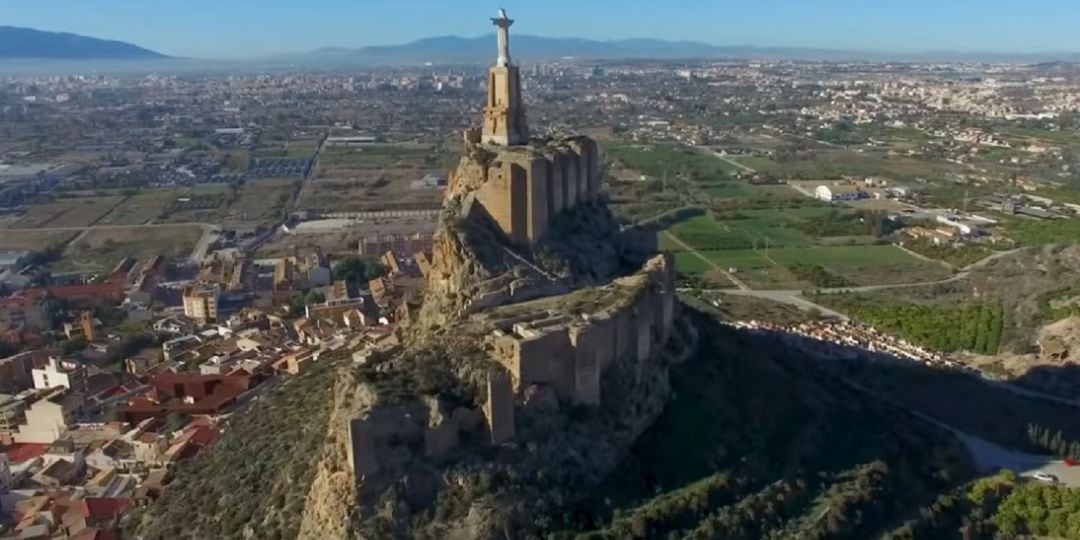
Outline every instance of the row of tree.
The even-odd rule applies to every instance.
[[[812,237],[865,236],[881,237],[891,233],[899,228],[899,224],[889,218],[888,213],[879,211],[868,211],[862,210],[851,213],[843,212],[834,209],[823,215],[801,221],[797,226],[800,231]]]
[[[1060,430],[1053,432],[1050,428],[1031,423],[1028,427],[1028,438],[1032,445],[1038,448],[1048,452],[1058,457],[1080,460],[1080,441],[1076,440],[1068,441]]]
[[[895,333],[902,337],[919,345],[943,352],[969,351],[983,354],[996,354],[1001,346],[1004,312],[1000,304],[955,308],[943,308],[917,305],[875,304],[855,306],[850,313],[857,318],[880,329]]]

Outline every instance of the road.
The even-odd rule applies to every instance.
[[[752,173],[756,173],[756,170],[745,165],[737,162],[725,155],[713,150],[706,148],[697,148],[700,150],[708,153],[721,160],[746,172]]]
[[[312,158],[311,163],[300,184],[294,192],[291,200],[284,211],[286,218],[292,210],[299,208],[302,199],[304,188],[307,184],[314,181],[315,175],[318,168],[318,161],[328,141],[329,135],[327,132],[320,142]]]
[[[189,257],[190,261],[196,264],[200,264],[206,256],[210,246],[218,239],[220,231],[220,227],[203,224],[203,234],[200,238]]]

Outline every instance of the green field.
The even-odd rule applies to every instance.
[[[939,265],[920,260],[891,245],[873,245],[869,246],[818,246],[765,249],[733,249],[701,251],[702,255],[724,270],[734,270],[738,278],[754,289],[793,289],[812,288],[812,284],[799,280],[788,268],[797,264],[819,266],[856,285],[898,284],[944,279],[951,273]],[[679,271],[688,275],[704,275],[713,269],[693,253],[678,253],[676,263]]]
[[[659,178],[678,175],[686,176],[701,181],[710,181],[732,176],[741,171],[738,167],[718,158],[685,146],[669,144],[642,145],[623,143],[606,145],[605,151],[628,168],[654,178]]]
[[[964,172],[962,167],[945,161],[899,156],[890,156],[881,151],[858,152],[839,149],[820,150],[794,159],[782,161],[756,156],[736,157],[736,161],[759,172],[765,173],[781,179],[815,180],[840,178],[844,176],[883,176],[906,182],[922,178],[941,178],[953,172]]]
[[[798,231],[787,226],[787,220],[770,216],[768,210],[760,217],[748,217],[744,219],[737,219],[718,221],[709,216],[702,216],[677,224],[670,231],[696,250],[744,249],[756,247],[803,247],[812,245],[813,241]]]

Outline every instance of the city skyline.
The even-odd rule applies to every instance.
[[[209,58],[248,58],[307,52],[324,47],[354,47],[401,44],[428,37],[451,35],[473,37],[487,30],[475,21],[494,15],[501,6],[522,22],[516,29],[519,34],[610,40],[636,38],[697,41],[717,45],[745,45],[763,47],[794,47],[899,52],[941,51],[1034,53],[1080,51],[1080,38],[1069,24],[1080,16],[1080,5],[1062,0],[1037,0],[1020,4],[1003,0],[939,2],[919,0],[898,5],[867,5],[849,0],[772,1],[766,2],[684,0],[663,6],[643,0],[616,2],[602,0],[585,4],[555,0],[539,5],[518,0],[489,3],[437,2],[426,0],[387,2],[319,0],[308,2],[233,0],[224,5],[206,0],[192,0],[181,5],[118,0],[96,3],[92,11],[71,0],[38,0],[28,5],[8,6],[3,24],[125,41],[174,56]]]

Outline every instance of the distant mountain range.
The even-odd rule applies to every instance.
[[[32,29],[7,26],[0,26],[0,59],[83,60],[143,60],[168,58],[167,56],[129,43],[94,38],[73,34],[41,31]]]
[[[349,65],[465,64],[490,62],[496,56],[494,36],[486,34],[476,37],[445,36],[422,39],[401,45],[371,46],[354,49],[336,47],[280,57],[243,60],[189,60],[180,63],[171,57],[125,42],[93,38],[74,34],[51,32],[0,25],[0,60],[107,61],[116,66],[149,61],[162,68],[197,69],[201,66],[222,64],[234,69],[281,64],[322,66]],[[513,35],[512,50],[516,61],[528,63],[571,57],[586,60],[636,59],[648,60],[705,59],[818,60],[831,61],[963,61],[1035,63],[1054,62],[1080,62],[1080,53],[968,53],[944,51],[915,53],[901,53],[874,51],[783,47],[722,46],[692,41],[669,41],[654,39],[630,39],[607,41],[573,38],[556,38],[527,35]],[[163,66],[159,60],[168,60]]]
[[[736,58],[844,61],[990,61],[1031,63],[1055,61],[1080,62],[1080,53],[992,53],[939,51],[915,53],[902,53],[856,50],[781,47],[721,46],[691,41],[668,41],[652,39],[631,39],[606,41],[572,38],[554,38],[515,34],[512,39],[512,52],[516,60],[527,62],[572,57],[587,59],[702,59]],[[495,56],[494,37],[485,35],[472,38],[449,36],[422,39],[404,45],[363,47],[358,49],[326,48],[295,58],[318,62],[370,64],[435,63],[469,63],[489,60]]]

